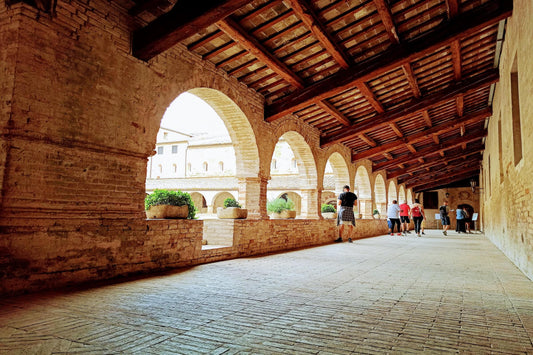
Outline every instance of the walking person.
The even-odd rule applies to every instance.
[[[334,242],[342,242],[344,238],[342,238],[345,224],[349,226],[349,234],[348,242],[353,242],[351,237],[355,223],[355,218],[353,208],[357,200],[357,197],[354,193],[350,192],[350,188],[347,184],[343,188],[343,192],[338,196],[337,205],[338,205],[337,226],[339,226],[339,236]]]
[[[421,237],[420,232],[421,234],[421,225],[423,220],[425,220],[425,215],[423,207],[420,203],[419,199],[415,199],[415,202],[411,208],[411,215],[413,219],[414,223],[415,231],[418,237]]]
[[[443,228],[443,235],[447,237],[447,232],[449,228],[450,224],[450,220],[449,215],[450,210],[448,206],[448,202],[444,201],[442,206],[439,207],[439,209],[441,221]]]
[[[401,227],[399,214],[400,212],[400,208],[398,205],[396,200],[392,200],[392,204],[389,205],[387,213],[387,216],[389,224],[389,231],[391,236],[394,235],[394,226],[397,225],[397,235],[401,237]]]
[[[462,206],[458,206],[456,210],[456,222],[457,220],[456,227],[456,233],[457,231],[460,235],[461,232],[466,233],[465,224],[466,219],[466,215],[465,211],[460,207]]]
[[[399,206],[400,208],[400,220],[402,228],[402,230],[404,235],[409,234],[410,234],[409,227],[410,220],[409,217],[410,211],[410,207],[404,199],[404,203]]]

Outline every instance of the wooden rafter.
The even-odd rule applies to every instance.
[[[379,14],[388,36],[392,43],[397,45],[400,41],[395,24],[394,23],[391,11],[385,0],[374,0],[374,3]]]
[[[412,69],[412,67],[410,63],[405,63],[402,67],[404,74],[406,77],[413,93],[414,97],[417,98],[421,97],[421,94],[417,79],[416,78]]]
[[[136,5],[131,8],[128,12],[131,16],[137,16],[144,12],[151,12],[156,10],[161,7],[165,8],[170,6],[171,2],[167,0],[136,0]]]
[[[406,144],[406,146],[412,153],[416,153],[417,151],[415,147],[411,144]]]
[[[430,171],[423,174],[413,174],[413,176],[406,180],[398,179],[398,183],[407,184],[405,185],[409,187],[425,185],[431,182],[435,181],[444,180],[451,177],[464,174],[477,175],[476,172],[479,172],[480,166],[479,161],[475,163],[466,161],[461,164],[453,167],[448,170]]]
[[[336,107],[326,100],[323,100],[316,103],[321,108],[326,112],[332,116],[338,121],[345,126],[350,126],[351,124],[350,120],[343,115]]]
[[[321,145],[325,147],[349,139],[361,133],[366,133],[375,129],[386,126],[393,122],[408,118],[427,110],[432,107],[447,102],[460,94],[464,94],[484,88],[499,80],[499,75],[497,70],[492,70],[491,72],[456,84],[443,90],[411,102],[395,109],[376,116],[369,120],[364,121],[351,126],[340,132],[321,138]]]
[[[376,147],[377,146],[377,142],[376,142],[365,134],[363,133],[358,136],[359,138],[372,147]]]
[[[404,135],[400,129],[395,122],[390,122],[389,125],[390,128],[394,131],[396,135],[400,138],[404,137]]]
[[[372,106],[378,113],[382,113],[385,111],[382,105],[381,104],[370,89],[366,83],[363,82],[355,84],[363,96]]]
[[[352,66],[348,69],[340,70],[326,79],[297,91],[283,99],[266,107],[266,120],[271,122],[293,112],[309,106],[317,101],[334,96],[352,88],[355,83],[364,82],[430,53],[445,45],[449,45],[455,40],[465,38],[487,26],[496,23],[512,14],[512,0],[496,0],[487,3],[474,10],[460,14],[450,21],[438,27],[429,34],[412,41],[409,45],[405,45],[399,48],[395,47],[386,51],[375,60],[371,62]]]
[[[446,0],[447,7],[448,11],[448,17],[449,19],[453,18],[458,15],[459,11],[459,0]]]
[[[405,168],[386,174],[389,179],[399,177],[411,173],[415,173],[422,169],[429,168],[440,165],[441,164],[450,163],[459,159],[473,155],[478,154],[484,150],[484,146],[482,144],[476,148],[471,149],[468,153],[460,152],[451,155],[445,156],[445,158],[429,162],[423,165],[417,165],[413,167]]]
[[[314,35],[326,50],[337,62],[341,67],[345,69],[349,67],[351,61],[340,46],[331,35],[327,32],[326,28],[322,23],[315,12],[310,3],[304,0],[284,0],[294,12]]]
[[[435,146],[431,146],[421,149],[415,154],[412,153],[396,158],[392,161],[375,164],[372,171],[385,170],[393,168],[399,164],[407,164],[425,157],[434,155],[447,150],[456,148],[462,145],[478,141],[487,135],[487,130],[481,131],[474,131],[462,137],[460,137],[443,142]]]
[[[403,138],[399,138],[375,148],[371,149],[352,155],[352,160],[356,161],[362,159],[370,158],[380,154],[384,151],[391,151],[398,148],[400,145],[404,144],[411,145],[424,140],[432,136],[441,134],[455,130],[460,129],[460,127],[466,124],[471,124],[483,121],[486,118],[492,116],[492,111],[489,107],[470,114],[464,117],[455,118],[454,120],[448,121],[416,133],[407,136]]]
[[[461,94],[456,98],[457,112],[458,116],[461,117],[463,116],[464,110],[464,96],[465,95]]]
[[[256,38],[252,36],[235,21],[231,18],[227,18],[216,23],[218,27],[243,47],[265,64],[273,71],[279,75],[285,80],[297,88],[303,88],[304,86],[303,80],[300,78],[275,56],[269,53],[269,52]]]
[[[179,0],[170,11],[162,15],[147,25],[135,31],[132,40],[132,47],[133,55],[138,58],[144,60],[148,60],[161,53],[183,40],[198,32],[199,30],[207,27],[225,18],[243,6],[250,2],[247,0],[206,0],[202,1],[192,0]]]
[[[428,127],[432,127],[433,125],[430,117],[429,114],[428,110],[423,110],[422,113],[422,115],[426,124]]]
[[[461,52],[459,39],[458,39],[454,41],[453,41],[450,46],[451,47],[452,59],[454,71],[454,76],[455,80],[460,80],[462,76],[461,71]]]
[[[467,172],[460,172],[440,179],[434,180],[425,184],[411,186],[408,188],[412,188],[414,192],[419,192],[435,188],[441,186],[449,184],[455,182],[467,179],[472,178],[478,175],[475,170]]]

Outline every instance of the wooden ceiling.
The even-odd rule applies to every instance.
[[[485,121],[491,114],[490,98],[491,86],[498,81],[498,24],[512,14],[512,0],[202,0],[136,0],[129,13],[145,24],[133,34],[133,54],[142,60],[148,60],[179,43],[256,91],[265,97],[265,120],[272,122],[288,115],[293,115],[320,130],[322,147],[340,143],[352,149],[352,160],[371,159],[374,171],[385,169],[388,176],[418,191],[477,176],[484,147]]]

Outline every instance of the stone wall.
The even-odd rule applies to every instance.
[[[526,0],[515,0],[514,5],[513,16],[508,20],[500,65],[500,80],[496,87],[493,105],[493,114],[488,125],[488,134],[483,161],[482,178],[484,218],[483,222],[486,234],[529,278],[533,279],[533,197],[531,193],[533,189],[533,101],[531,100],[533,83],[533,68],[531,38],[533,38],[533,2]],[[518,132],[513,127],[513,111],[511,81],[511,72],[518,71],[519,103],[522,157],[519,161],[515,161],[514,145]]]

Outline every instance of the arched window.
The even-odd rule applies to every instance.
[[[175,164],[173,164],[173,172],[176,173],[177,171],[177,165]]]
[[[219,171],[222,172],[224,171],[224,164],[221,160],[218,164]]]
[[[208,171],[208,164],[207,162],[203,162],[203,171],[206,172]]]
[[[188,162],[187,167],[188,172],[191,172],[192,170],[192,166],[190,162],[189,164]]]
[[[297,167],[297,162],[295,158],[294,157],[291,161],[291,167],[294,169],[298,168]]]
[[[273,158],[271,166],[272,170],[276,170],[277,168],[277,161],[278,160],[274,159]]]
[[[162,165],[160,164],[158,165],[159,173],[162,173]]]

